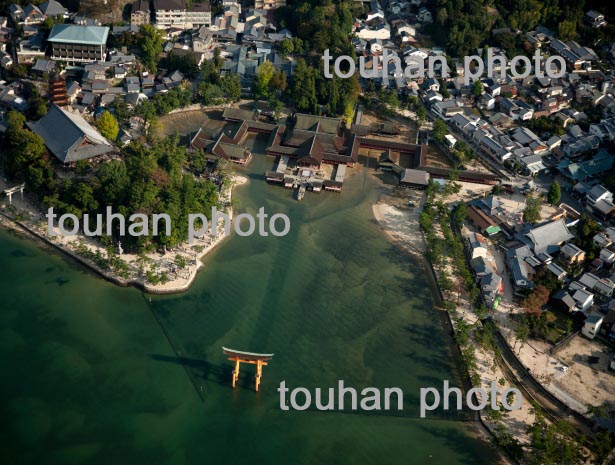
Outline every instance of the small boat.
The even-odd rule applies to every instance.
[[[297,200],[301,201],[303,198],[305,194],[306,190],[306,186],[305,184],[301,184],[298,191],[297,196]]]

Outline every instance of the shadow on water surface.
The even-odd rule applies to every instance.
[[[484,444],[478,436],[474,435],[468,435],[467,432],[445,427],[441,424],[430,424],[426,422],[420,425],[422,429],[430,434],[445,439],[446,445],[455,450],[459,457],[459,463],[471,465],[477,463],[476,450],[484,449]],[[494,465],[502,463],[497,457],[497,454],[493,449],[488,452],[492,457],[492,462]],[[480,428],[477,423],[477,428]]]
[[[28,257],[29,255],[29,254],[23,251],[18,249],[15,249],[10,252],[11,257],[20,258]]]
[[[265,180],[265,178],[264,174],[256,173],[241,173],[242,176],[246,177],[251,180]]]
[[[149,357],[154,360],[164,362],[180,365],[191,371],[195,379],[202,381],[212,381],[221,385],[229,385],[231,379],[232,369],[230,365],[215,365],[203,359],[196,359],[192,358],[171,356],[156,354],[150,354]]]
[[[414,260],[405,253],[401,251],[401,249],[395,246],[390,245],[381,255],[394,264],[398,266],[416,266],[416,261]]]

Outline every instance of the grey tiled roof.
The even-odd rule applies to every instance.
[[[113,146],[80,115],[68,112],[55,105],[53,105],[45,116],[36,122],[27,123],[30,129],[43,138],[46,146],[62,163],[69,163],[98,156],[113,151]]]
[[[40,10],[46,15],[51,17],[64,15],[69,11],[65,8],[58,2],[54,0],[50,0],[40,5]]]
[[[534,253],[545,252],[550,253],[550,252],[559,250],[559,245],[566,241],[570,240],[574,237],[568,230],[563,220],[559,219],[542,225],[531,230],[527,235],[533,245]]]
[[[406,169],[402,172],[400,178],[400,182],[405,183],[409,183],[419,185],[428,185],[430,176],[428,172],[420,170]]]

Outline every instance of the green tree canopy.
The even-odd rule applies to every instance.
[[[417,119],[420,125],[421,124],[426,120],[427,114],[424,106],[420,104],[419,104],[416,109],[416,113]]]
[[[483,87],[482,83],[478,80],[476,80],[473,85],[472,88],[472,93],[475,97],[479,97],[482,95],[483,91]]]
[[[583,457],[582,448],[579,443],[574,440],[574,431],[571,424],[559,419],[556,423],[548,423],[539,409],[535,409],[535,422],[528,427],[528,433],[530,437],[530,443],[532,450],[528,463],[531,465],[545,465],[549,464],[556,465],[575,465],[579,463]]]
[[[137,41],[137,43],[141,50],[144,62],[147,68],[153,72],[156,72],[160,54],[162,53],[163,47],[163,39],[162,32],[153,25],[149,24],[141,25]]]
[[[434,122],[432,135],[435,140],[441,143],[444,142],[446,134],[448,133],[448,129],[446,123],[442,119],[438,118]]]
[[[24,115],[16,111],[10,111],[7,116],[6,149],[2,155],[2,163],[7,175],[12,178],[19,181],[25,181],[35,193],[44,195],[50,192],[54,187],[53,171],[49,162],[43,157],[46,151],[43,139],[36,134],[24,128],[25,120]]]
[[[467,205],[464,201],[460,201],[453,209],[452,214],[452,218],[455,223],[457,227],[461,228],[466,220],[467,216]]]
[[[298,58],[297,65],[293,79],[293,83],[291,89],[291,96],[298,110],[311,113],[315,112],[317,103],[315,81],[313,68],[308,67],[307,62],[302,58]]]
[[[242,88],[241,83],[241,79],[239,75],[230,74],[226,74],[221,80],[221,88],[228,99],[233,101],[237,101],[241,96]]]
[[[561,199],[561,189],[559,184],[557,181],[553,181],[553,182],[550,187],[548,192],[547,197],[548,202],[552,205],[555,205],[559,203]]]
[[[526,205],[523,214],[523,221],[527,223],[536,223],[540,220],[541,202],[540,198],[532,194],[528,194],[526,201]]]
[[[270,84],[275,72],[275,69],[273,65],[270,61],[265,61],[258,67],[256,77],[254,84],[254,92],[255,98],[268,98],[270,94]]]
[[[112,142],[116,140],[119,133],[119,126],[117,121],[113,115],[109,111],[105,110],[99,117],[97,121],[97,125],[100,132],[103,136]]]
[[[294,49],[294,44],[292,39],[290,39],[286,38],[278,44],[278,50],[283,56],[287,56],[292,54],[295,50]]]

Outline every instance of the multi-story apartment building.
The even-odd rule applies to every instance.
[[[255,9],[266,9],[264,10],[275,9],[281,7],[286,6],[286,0],[255,0]]]
[[[149,0],[138,0],[132,5],[131,18],[131,25],[139,26],[150,23],[150,4]]]
[[[71,63],[85,63],[95,61],[104,61],[106,56],[106,44],[109,31],[109,27],[91,26],[83,26],[71,24],[55,24],[52,29],[48,39],[52,46],[52,59],[64,61]]]
[[[154,0],[154,5],[156,24],[159,28],[166,28],[171,27],[177,24],[183,24],[185,17],[185,0]]]
[[[184,28],[184,29],[211,25],[211,8],[208,2],[197,3],[193,4],[191,8],[187,9],[185,0],[154,0],[154,6],[156,22],[157,27],[163,29],[174,27]]]
[[[209,2],[204,2],[200,3],[195,3],[190,9],[185,11],[185,21],[187,25],[192,25],[192,27],[209,26],[211,25],[211,8]]]

